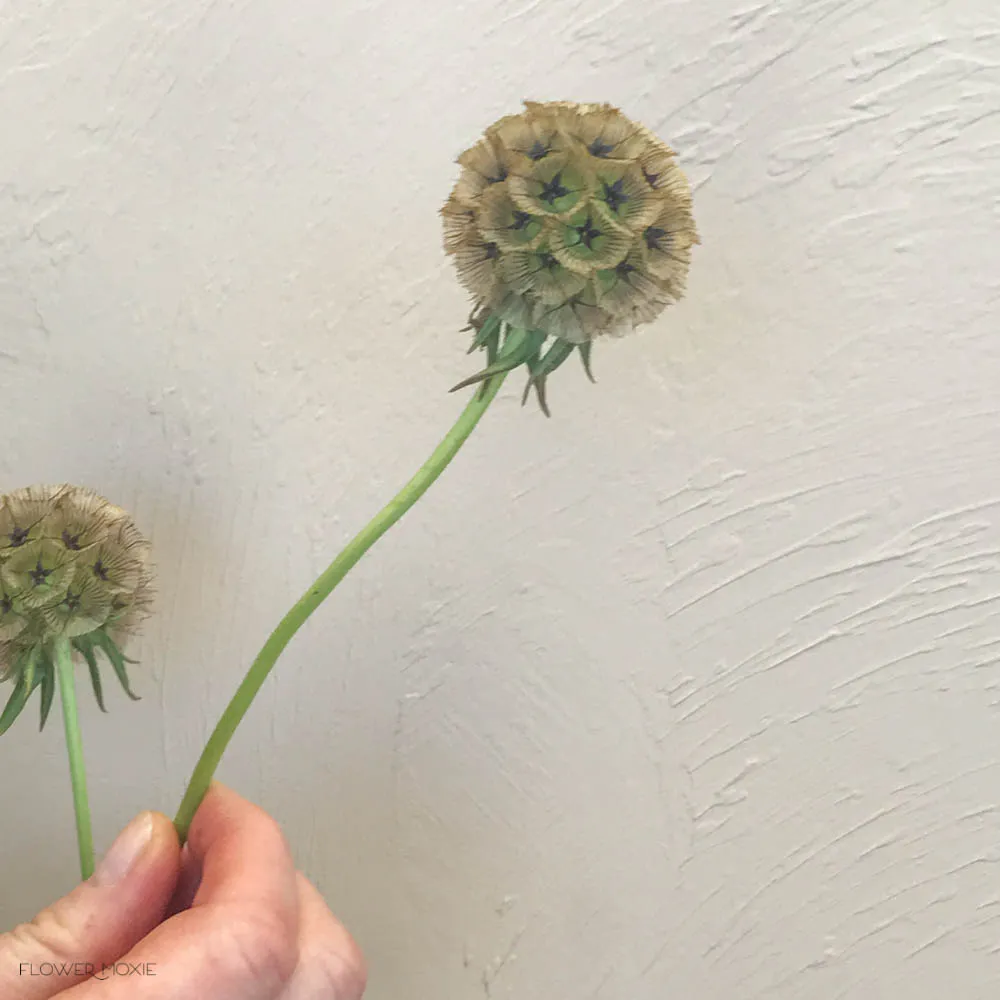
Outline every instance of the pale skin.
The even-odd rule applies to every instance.
[[[356,943],[332,914],[317,890],[297,871],[283,835],[273,818],[225,787],[214,785],[196,815],[187,845],[182,852],[171,822],[162,814],[146,813],[136,818],[117,839],[92,878],[43,911],[34,920],[0,936],[0,996],[6,1000],[182,1000],[201,996],[213,1000],[361,1000],[366,980],[365,964]]]

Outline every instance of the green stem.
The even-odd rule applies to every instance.
[[[78,717],[71,643],[67,638],[56,639],[54,655],[62,705],[73,795],[82,879],[87,880],[94,873],[94,851],[83,749]]]
[[[354,566],[385,532],[407,512],[436,480],[461,448],[496,395],[506,375],[502,373],[492,377],[473,397],[449,432],[414,476],[396,495],[348,544],[285,616],[263,646],[216,726],[194,770],[175,819],[175,825],[182,844],[186,839],[194,815],[208,790],[217,767],[232,737],[280,655],[294,635]]]

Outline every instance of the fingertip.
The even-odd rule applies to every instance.
[[[149,815],[152,826],[151,845],[153,851],[161,855],[171,855],[177,858],[181,849],[179,839],[173,823],[170,818],[161,812],[151,811]]]
[[[181,848],[175,827],[169,817],[159,812],[150,812],[151,832],[149,846],[143,858],[143,864],[150,869],[155,868],[172,874],[172,880],[175,886],[180,872],[181,862]]]
[[[139,814],[121,831],[100,861],[90,881],[92,885],[109,887],[118,885],[127,878],[158,879],[161,874],[169,874],[175,879],[179,866],[179,843],[172,824],[162,813],[146,811]]]
[[[145,848],[135,862],[135,870],[142,873],[143,878],[149,878],[151,872],[168,874],[175,883],[180,867],[180,846],[176,831],[170,819],[163,813],[152,811],[141,814],[133,824],[142,823],[148,828],[148,840]]]

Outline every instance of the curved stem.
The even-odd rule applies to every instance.
[[[182,843],[186,840],[191,822],[210,785],[217,767],[232,737],[280,655],[294,635],[354,566],[382,535],[406,513],[436,480],[458,452],[498,392],[506,372],[492,377],[474,396],[443,440],[414,476],[397,494],[348,544],[285,616],[263,646],[216,726],[194,770],[175,819],[175,826]]]
[[[79,726],[71,645],[68,639],[62,638],[55,642],[54,659],[61,699],[72,787],[82,879],[87,880],[94,873],[94,850],[82,740]]]

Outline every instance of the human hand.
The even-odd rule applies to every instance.
[[[296,870],[286,842],[276,823],[265,813],[223,786],[214,785],[198,812],[182,852],[171,822],[161,814],[145,813],[135,819],[117,839],[91,879],[42,912],[34,920],[0,936],[0,996],[5,1000],[178,1000],[360,1000],[367,979],[363,959],[353,939],[331,913],[317,890]]]

